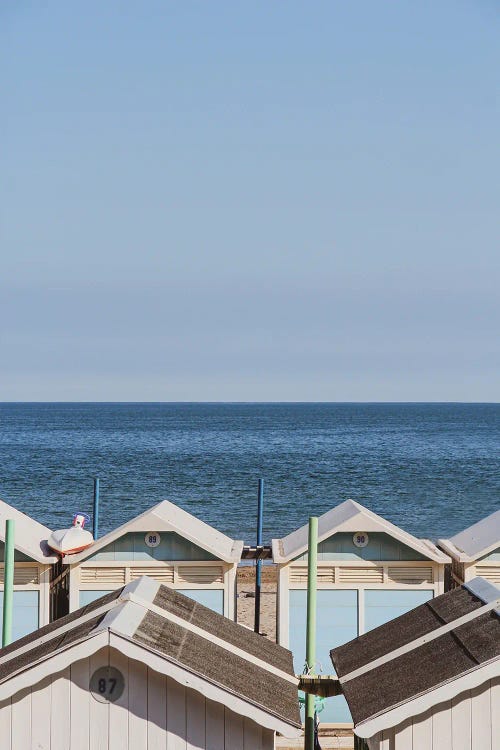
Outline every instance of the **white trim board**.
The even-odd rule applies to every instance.
[[[449,539],[438,539],[439,545],[460,562],[473,562],[500,546],[500,510],[498,510],[455,535]]]
[[[488,612],[497,609],[500,604],[500,597],[489,602],[482,607],[476,609],[442,626],[437,628],[426,634],[386,654],[339,678],[342,685],[343,684],[359,677],[364,674],[373,670],[409,652],[416,650],[423,645],[434,640],[466,623],[471,621]]]
[[[215,636],[152,603],[160,586],[158,582],[146,576],[126,585],[118,598],[82,615],[0,658],[0,664],[16,661],[21,655],[61,636],[78,626],[103,614],[103,620],[89,633],[77,641],[48,654],[10,674],[0,684],[0,700],[5,699],[55,673],[61,671],[76,661],[93,654],[104,646],[113,646],[122,653],[150,666],[158,672],[171,676],[179,682],[247,717],[256,721],[262,726],[292,737],[300,735],[300,728],[260,706],[201,675],[196,674],[174,658],[161,653],[147,644],[133,640],[133,635],[148,612],[152,611],[166,621],[170,621],[218,645],[297,687],[299,680],[294,676],[273,668],[270,664]]]
[[[294,685],[298,690],[298,681],[295,676],[287,673],[260,659],[252,654],[197,626],[193,623],[175,615],[174,614],[155,605],[146,602],[133,594],[128,594],[129,601],[143,607],[143,618],[145,614],[144,610],[155,613],[163,619],[167,620],[196,635],[251,663],[268,672]],[[122,629],[122,632],[129,633],[131,638],[138,626],[133,622],[131,628]]]
[[[0,685],[0,702],[14,695],[18,692],[38,683],[48,676],[64,670],[74,662],[92,655],[109,644],[109,631],[100,631],[94,635],[86,636],[82,639],[73,643],[59,651],[48,654],[37,661],[26,666],[6,677]],[[73,656],[76,651],[77,656]]]
[[[226,536],[213,527],[207,524],[171,502],[164,500],[95,541],[91,546],[79,554],[66,556],[65,561],[69,566],[82,562],[127,533],[155,531],[174,532],[223,561],[229,563],[236,563],[240,560],[243,547],[243,541],[235,541]]]
[[[57,562],[59,558],[56,554],[52,552],[48,546],[47,541],[51,533],[50,529],[44,526],[34,519],[18,510],[4,501],[0,499],[0,540],[5,543],[5,532],[6,520],[15,520],[14,537],[15,548],[36,562],[49,565]]]
[[[400,704],[389,710],[378,714],[356,725],[354,731],[357,736],[366,739],[372,737],[381,731],[397,726],[409,718],[423,713],[440,703],[450,700],[465,691],[476,688],[489,680],[500,676],[500,657],[481,665],[457,678],[433,688]]]
[[[174,679],[181,684],[193,689],[210,699],[222,704],[238,714],[248,717],[260,725],[289,737],[299,737],[302,731],[301,727],[289,724],[272,713],[232,693],[226,689],[192,672],[187,668],[172,659],[147,648],[121,634],[110,631],[110,646],[116,648],[130,658],[141,661],[151,668]]]
[[[22,668],[18,672],[11,675],[0,685],[0,701],[6,700],[22,690],[37,684],[47,677],[62,671],[77,661],[91,656],[106,646],[114,648],[128,657],[145,664],[152,669],[160,673],[171,677],[181,684],[193,689],[210,699],[220,703],[239,714],[252,719],[262,726],[290,737],[299,737],[302,729],[294,724],[289,724],[274,714],[242,698],[198,675],[189,671],[186,667],[163,655],[156,653],[143,644],[137,643],[122,634],[107,628],[70,645],[62,651],[49,654],[35,663]]]
[[[429,541],[418,539],[353,500],[347,500],[318,518],[318,544],[336,533],[361,531],[385,533],[431,560],[440,563],[450,563],[450,558]],[[308,526],[304,525],[284,538],[272,540],[273,561],[278,564],[287,563],[306,552],[308,548]]]

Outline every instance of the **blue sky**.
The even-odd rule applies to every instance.
[[[498,292],[500,277],[498,220],[500,13],[494,0],[273,2],[169,2],[4,0],[0,6],[1,159],[0,400],[433,400],[498,401]]]

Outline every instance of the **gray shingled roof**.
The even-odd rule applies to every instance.
[[[71,614],[24,637],[0,651],[0,688],[20,672],[49,659],[72,645],[80,643],[108,630],[201,678],[208,683],[252,705],[292,727],[300,727],[297,687],[291,652],[236,624],[191,599],[144,576],[137,581],[99,599]]]
[[[482,579],[477,578],[470,583],[436,598],[330,652],[333,663],[356,725],[389,710],[402,703],[459,677],[500,656],[500,620],[497,608],[500,590]]]

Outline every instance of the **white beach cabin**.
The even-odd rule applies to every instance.
[[[5,502],[0,500],[0,612],[3,606],[4,558],[6,521],[10,519],[15,522],[14,582],[12,631],[14,640],[49,622],[49,604],[50,574],[53,564],[57,562],[57,558],[47,546],[47,539],[52,531]],[[0,618],[0,636],[2,631],[2,623]]]
[[[449,539],[440,539],[437,544],[452,558],[450,588],[454,587],[470,580],[476,576],[481,576],[496,584],[500,584],[500,509],[489,516],[483,519]]]
[[[355,721],[354,732],[359,740],[354,747],[372,750],[499,750],[500,743],[500,589],[484,579],[478,577],[465,584],[362,636],[356,640],[332,650],[331,656]]]
[[[234,620],[235,613],[236,569],[241,557],[243,542],[233,540],[169,501],[163,501],[97,540],[93,545],[82,552],[64,558],[67,567],[69,598],[69,611],[74,611],[100,596],[142,576],[147,575],[183,593],[219,613]]]
[[[444,591],[444,566],[450,559],[430,541],[416,538],[354,501],[347,500],[320,517],[318,523],[317,670],[327,674],[331,671],[329,652],[332,647],[350,640],[413,608]],[[292,651],[297,675],[303,671],[305,657],[307,581],[308,526],[306,525],[281,539],[272,540],[273,560],[278,565],[278,642]],[[328,698],[319,716],[321,723],[340,725],[353,725],[344,696]]]
[[[274,750],[276,731],[292,739],[300,735],[300,720],[291,653],[150,578],[143,577],[38,631],[0,651],[0,734],[2,750],[195,750]]]

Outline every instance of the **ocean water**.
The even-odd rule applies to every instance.
[[[414,534],[433,538],[451,535],[499,508],[500,497],[499,458],[500,404],[104,404],[31,403],[27,404],[0,404],[0,497],[52,528],[66,527],[77,509],[91,513],[93,476],[99,476],[101,484],[100,534],[106,532],[163,499],[169,499],[232,537],[254,543],[257,484],[260,475],[265,481],[264,539],[281,536],[304,524],[310,514],[321,514],[349,497],[356,500]]]

